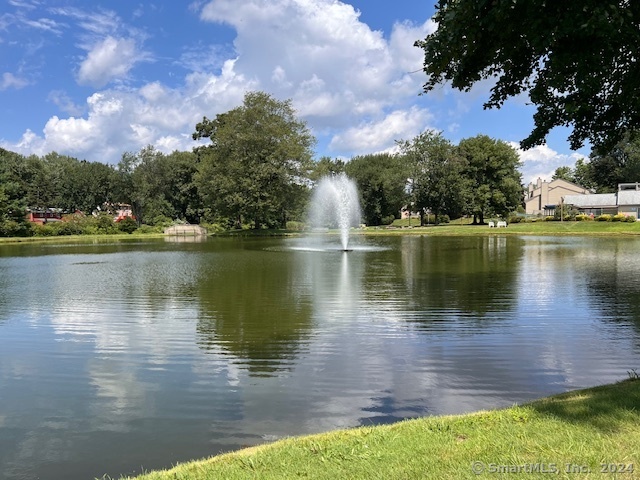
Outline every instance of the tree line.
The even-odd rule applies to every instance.
[[[117,165],[108,165],[53,153],[43,156],[26,156],[0,149],[0,236],[30,235],[36,233],[25,219],[26,208],[57,207],[68,213],[79,211],[87,215],[103,212],[112,204],[130,204],[138,224],[160,227],[177,220],[193,223],[215,224],[222,228],[285,228],[290,221],[305,222],[307,206],[314,183],[323,176],[343,172],[355,180],[360,191],[364,222],[369,225],[389,224],[406,208],[422,215],[428,210],[438,218],[472,215],[481,224],[486,216],[507,215],[522,203],[522,189],[518,154],[508,143],[481,135],[453,144],[438,132],[425,132],[412,139],[399,141],[397,152],[356,156],[348,161],[328,158],[313,159],[314,138],[304,122],[298,119],[289,101],[280,101],[263,92],[249,92],[241,106],[210,119],[205,118],[195,126],[193,138],[205,142],[192,151],[175,151],[166,155],[149,145],[136,153],[125,152]]]

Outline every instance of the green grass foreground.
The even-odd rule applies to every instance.
[[[640,478],[640,380],[627,380],[622,382],[553,396],[520,406],[456,416],[429,417],[404,421],[391,425],[364,427],[290,439],[221,455],[204,460],[179,465],[170,470],[149,473],[135,478],[139,480],[238,479],[452,479],[520,477],[530,479],[547,478],[613,478],[624,479]]]

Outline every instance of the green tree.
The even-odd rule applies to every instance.
[[[576,161],[573,171],[573,176],[575,180],[575,183],[585,188],[591,189],[595,189],[596,185],[593,178],[593,172],[592,165],[588,162],[586,162],[581,158]]]
[[[469,198],[470,181],[464,174],[466,166],[466,159],[458,154],[454,145],[442,136],[441,132],[426,131],[410,141],[399,142],[400,149],[408,166],[410,179],[409,183],[411,203],[421,213],[421,224],[424,224],[424,214],[427,209],[435,214],[436,222],[441,214],[457,216],[466,210]]]
[[[601,149],[595,148],[590,155],[589,165],[591,178],[598,193],[616,192],[619,183],[640,182],[640,134],[636,133],[627,133],[612,149]]]
[[[438,0],[434,19],[439,29],[415,44],[424,50],[424,70],[428,78],[424,87],[427,93],[443,82],[450,82],[454,88],[467,91],[475,84],[485,79],[496,79],[484,108],[501,107],[508,98],[527,93],[537,109],[534,115],[535,128],[520,144],[524,149],[544,143],[546,136],[553,127],[561,125],[573,127],[569,139],[573,150],[581,147],[587,138],[594,145],[608,150],[623,138],[625,131],[640,124],[640,77],[638,73],[636,52],[640,51],[640,3],[626,0],[604,0],[560,1],[534,0],[523,1],[507,0]]]
[[[26,209],[20,199],[10,192],[9,193],[4,189],[7,187],[0,182],[0,237],[27,236],[31,233],[30,225],[26,219]]]
[[[166,156],[171,173],[168,186],[170,187],[168,199],[173,207],[175,217],[189,222],[193,224],[199,224],[204,213],[202,202],[195,180],[195,176],[198,170],[198,156],[192,152],[185,152],[175,151]]]
[[[572,168],[568,166],[560,166],[562,167],[557,167],[552,176],[552,180],[561,179],[570,182],[575,182],[574,174]]]
[[[326,156],[323,156],[313,164],[309,177],[313,181],[317,181],[324,177],[345,172],[345,161],[338,159],[332,159]]]
[[[16,153],[5,150],[0,148],[0,237],[19,236],[26,236],[31,233],[31,229],[26,217],[27,212],[24,197],[24,190],[21,186],[20,178],[15,174],[24,163],[24,157]]]
[[[478,221],[483,224],[485,215],[498,215],[505,216],[510,212],[515,210],[522,202],[522,192],[521,175],[518,169],[520,165],[519,157],[515,149],[505,142],[493,139],[485,135],[478,136],[462,140],[458,146],[458,152],[467,162],[464,174],[472,183],[469,208],[474,217],[474,224]]]
[[[161,152],[150,145],[145,147],[137,154],[138,160],[133,175],[133,192],[139,208],[140,221],[149,224],[154,225],[167,219],[174,219],[177,215],[171,200],[173,169],[169,159]]]
[[[399,215],[401,208],[408,202],[405,188],[408,172],[406,163],[398,156],[383,153],[360,156],[356,156],[345,165],[345,172],[356,182],[360,194],[364,220],[367,225],[379,225],[385,223],[390,223]]]
[[[120,202],[131,204],[134,210],[134,214],[139,221],[153,225],[173,219],[185,220],[191,223],[199,223],[202,212],[201,202],[194,179],[197,168],[197,157],[195,153],[175,151],[167,155],[155,149],[151,144],[136,153],[126,152],[118,165],[117,197]]]
[[[113,167],[100,162],[92,162],[58,155],[54,153],[44,157],[45,164],[51,179],[55,182],[53,206],[69,211],[79,210],[85,213],[90,214],[100,208],[106,203],[114,202],[114,193],[116,173]]]
[[[197,152],[200,158],[199,170],[196,176],[196,182],[205,204],[221,215],[233,220],[238,227],[246,219],[252,220],[255,229],[263,225],[284,227],[291,212],[299,208],[300,194],[311,164],[312,148],[315,141],[304,122],[297,119],[290,101],[278,101],[265,92],[249,92],[245,96],[243,105],[223,114],[218,114],[214,120],[205,119],[197,124],[193,139],[209,138],[212,144],[198,148]]]

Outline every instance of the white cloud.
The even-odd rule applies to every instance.
[[[428,111],[414,106],[408,110],[395,110],[381,120],[373,122],[366,122],[356,127],[350,128],[343,133],[336,135],[331,142],[330,149],[337,152],[354,152],[358,154],[370,153],[394,148],[395,140],[408,139],[413,137],[425,130],[432,117]]]
[[[33,20],[26,18],[21,18],[21,21],[25,24],[31,27],[41,30],[47,31],[58,35],[62,34],[63,30],[66,25],[59,23],[52,19],[48,18],[41,18]]]
[[[55,90],[50,92],[47,99],[57,106],[64,112],[70,115],[75,116],[80,116],[84,111],[83,107],[74,103],[72,99],[63,91],[59,90]]]
[[[72,7],[59,7],[50,9],[51,13],[57,15],[71,18],[77,21],[80,28],[87,32],[98,37],[102,37],[113,34],[121,29],[122,22],[115,12],[111,11],[88,12]]]
[[[8,0],[8,3],[13,6],[19,8],[23,8],[31,10],[35,9],[37,7],[34,4],[26,1],[16,0]]]
[[[10,88],[20,89],[28,85],[29,83],[25,78],[18,77],[13,74],[9,72],[4,72],[0,81],[0,91],[6,90]]]
[[[138,62],[146,59],[148,55],[139,50],[134,39],[130,38],[116,38],[109,36],[103,40],[95,44],[88,53],[86,58],[81,64],[77,76],[78,84],[101,87],[115,79],[121,79],[126,77],[133,66]]]
[[[389,47],[393,55],[395,62],[407,73],[419,71],[421,76],[424,56],[424,51],[414,46],[415,41],[424,37],[429,34],[433,33],[437,28],[437,24],[430,19],[422,25],[417,26],[410,22],[406,22],[396,23],[392,30],[389,43]]]
[[[523,164],[521,171],[523,175],[523,181],[526,185],[531,182],[535,182],[538,177],[544,180],[550,180],[557,167],[566,166],[574,167],[576,160],[583,158],[587,158],[585,155],[575,152],[568,155],[557,152],[552,149],[546,144],[540,145],[527,150],[522,150],[517,142],[509,142],[512,147],[517,151]]]
[[[39,136],[29,132],[13,146],[24,154],[28,145],[112,163],[117,162],[123,151],[135,151],[152,142],[160,149],[189,148],[193,145],[190,136],[195,125],[205,115],[210,118],[239,105],[248,90],[265,90],[280,99],[291,98],[297,113],[331,149],[346,156],[390,149],[396,139],[409,138],[425,130],[433,118],[425,108],[412,107],[421,89],[422,75],[409,73],[421,68],[423,53],[412,44],[436,28],[433,23],[416,24],[401,22],[395,24],[388,38],[360,21],[358,12],[350,5],[334,0],[247,0],[242,2],[215,0],[191,5],[204,21],[229,24],[237,33],[231,53],[227,47],[199,45],[188,48],[176,62],[190,71],[176,88],[157,81],[134,87],[133,69],[138,62],[149,60],[152,54],[142,51],[144,35],[118,23],[118,16],[111,12],[88,13],[71,7],[50,10],[53,14],[67,17],[80,26],[79,46],[88,52],[77,70],[77,82],[102,88],[110,82],[125,80],[127,86],[97,91],[81,108],[87,113],[81,118],[77,117],[81,110],[61,96],[50,99],[75,118],[52,117]]]
[[[385,109],[416,96],[420,91],[421,77],[409,74],[422,66],[421,51],[413,46],[415,40],[424,36],[435,28],[431,21],[418,26],[407,22],[395,24],[388,42],[380,32],[372,30],[359,20],[359,13],[351,5],[331,0],[250,0],[240,3],[229,0],[213,0],[202,7],[201,18],[206,21],[225,23],[235,28],[238,34],[234,42],[237,55],[236,70],[246,76],[258,79],[260,87],[282,98],[292,98],[299,114],[304,117],[316,128],[338,128],[360,122],[363,115],[383,115]]]
[[[158,150],[165,152],[176,150],[190,150],[196,143],[190,138],[195,125],[205,115],[212,117],[217,113],[226,111],[240,104],[246,91],[254,89],[255,85],[244,77],[235,73],[232,60],[226,62],[219,76],[195,72],[186,76],[184,87],[172,89],[158,82],[147,83],[138,89],[108,89],[92,95],[86,101],[86,117],[62,119],[55,115],[46,123],[41,136],[28,129],[18,142],[12,143],[6,141],[0,142],[1,147],[20,153],[43,155],[52,151],[103,162],[116,163],[124,151],[136,151],[148,144],[154,144]]]

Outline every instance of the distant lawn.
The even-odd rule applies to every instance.
[[[387,226],[366,227],[362,229],[353,229],[352,234],[379,235],[433,235],[456,236],[513,235],[640,235],[640,222],[629,223],[625,222],[572,221],[558,222],[541,221],[530,223],[509,224],[507,228],[491,228],[487,225],[472,225],[470,218],[454,219],[448,224],[419,226],[419,219],[411,219],[410,225],[408,219],[394,221],[393,225]],[[39,237],[20,237],[0,238],[0,245],[5,244],[48,242],[67,243],[79,243],[119,241],[124,240],[146,238],[161,238],[165,236],[161,233],[135,233],[131,234],[83,235]],[[237,236],[260,237],[306,235],[306,231],[275,229],[244,229],[219,232],[212,235],[219,236]],[[328,232],[336,234],[337,230]]]
[[[284,440],[177,466],[171,470],[154,472],[136,478],[142,480],[261,479],[427,479],[518,478],[534,479],[563,478],[607,478],[632,479],[640,476],[640,380],[628,380],[623,382],[553,396],[520,406],[457,416],[429,417],[404,421],[390,425],[352,429]]]
[[[491,228],[487,225],[460,224],[461,219],[455,220],[447,224],[431,225],[419,228],[416,219],[412,219],[412,227],[395,222],[391,227],[369,227],[363,230],[362,233],[385,234],[395,235],[400,234],[448,235],[551,235],[640,235],[640,222],[629,223],[623,222],[573,221],[542,221],[530,223],[520,223],[510,224],[505,228]]]
[[[116,241],[155,238],[161,238],[165,236],[161,233],[135,233],[131,234],[121,233],[116,234],[82,235],[71,235],[49,236],[16,237],[0,238],[0,245],[5,244],[32,243],[87,243]]]

